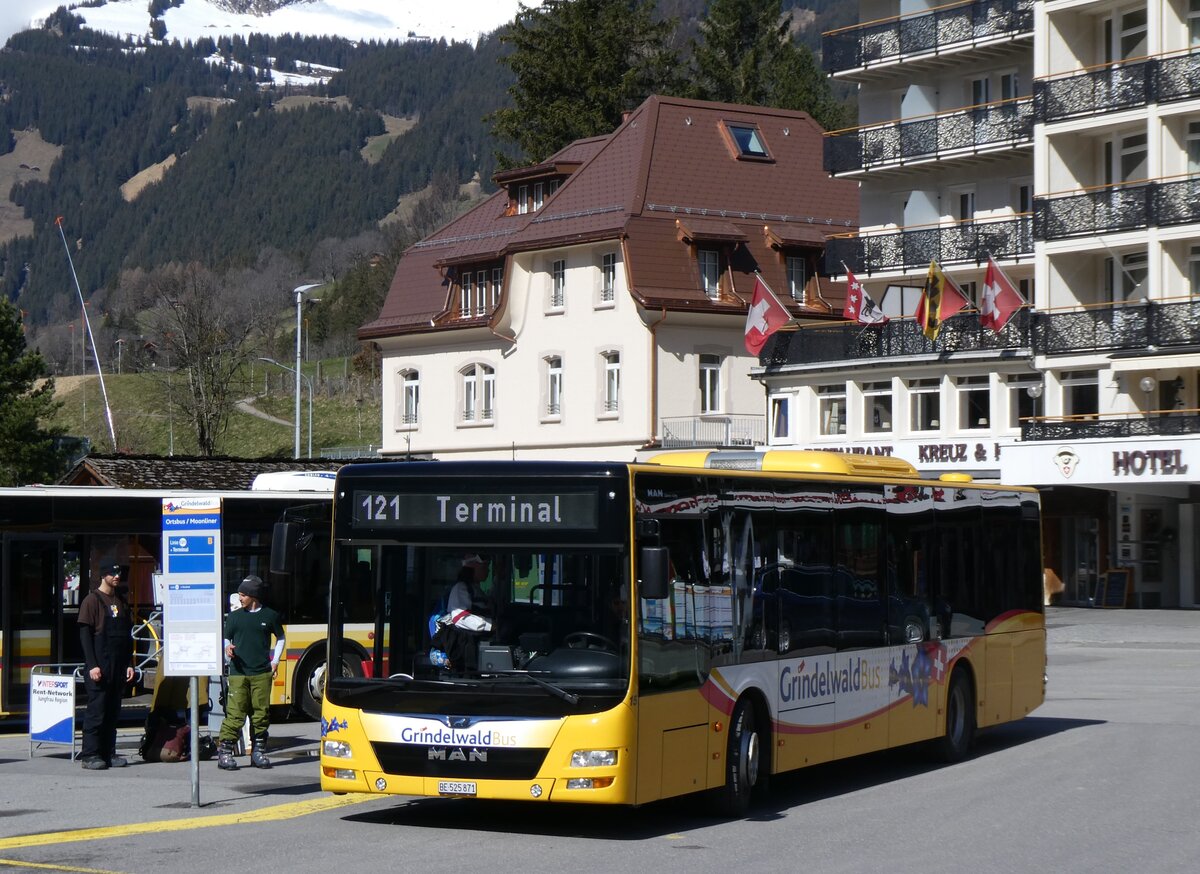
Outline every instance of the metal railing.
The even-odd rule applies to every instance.
[[[1021,144],[1032,141],[1033,123],[1033,98],[1024,98],[953,111],[909,121],[900,121],[878,126],[865,126],[829,135],[824,141],[824,168],[831,173],[849,172],[870,167],[885,166],[919,158],[941,156],[951,153],[976,151],[989,146]]]
[[[364,446],[350,446],[322,447],[317,454],[320,459],[343,460],[378,457],[382,447],[372,444],[368,444]]]
[[[711,447],[751,447],[764,444],[766,439],[766,422],[764,416],[736,416],[705,415],[689,417],[666,417],[661,420],[662,448]]]
[[[1053,122],[1080,116],[1108,113],[1158,102],[1162,103],[1194,97],[1200,93],[1200,51],[1109,65],[1076,74],[1034,81],[1033,87],[1035,119],[1040,122]]]
[[[1200,433],[1200,415],[1188,412],[1167,412],[1169,413],[1123,414],[1119,417],[1107,416],[1073,416],[1057,418],[1034,418],[1021,420],[1021,440],[1026,441],[1064,441],[1089,439],[1144,437],[1182,436]]]
[[[1033,0],[979,0],[975,2],[946,5],[929,12],[882,19],[826,33],[822,38],[822,64],[825,72],[834,73],[897,59],[902,56],[943,50],[954,45],[993,40],[999,37],[1033,33]]]
[[[1053,240],[1109,232],[1200,222],[1200,176],[1181,179],[1103,186],[1095,189],[1034,199],[1033,237],[1038,240]]]
[[[970,352],[994,352],[1028,350],[1032,354],[1058,355],[1085,352],[1145,351],[1151,345],[1160,350],[1194,346],[1200,336],[1200,301],[1143,302],[1065,311],[1040,312],[1027,308],[1017,312],[999,335],[981,326],[978,312],[960,313],[946,320],[935,342],[928,341],[915,319],[894,319],[882,325],[865,327],[852,323],[806,327],[797,330],[776,332],[768,341],[759,360],[767,368],[795,365],[826,364],[855,360]]]
[[[985,263],[990,254],[998,259],[1033,255],[1033,218],[1027,214],[1010,219],[997,221],[971,221],[948,225],[933,225],[886,233],[873,233],[847,237],[831,237],[826,244],[826,263],[832,265],[844,264],[853,271],[869,273],[918,266],[927,266],[932,259],[946,265],[961,263]]]

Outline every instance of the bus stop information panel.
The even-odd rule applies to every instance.
[[[162,503],[164,662],[164,675],[169,676],[208,676],[220,674],[222,669],[222,614],[221,579],[222,555],[220,498],[165,498]]]

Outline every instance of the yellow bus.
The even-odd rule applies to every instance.
[[[1046,645],[1042,606],[1039,501],[1035,490],[979,483],[956,473],[925,481],[902,460],[821,452],[769,451],[663,454],[643,463],[525,462],[426,462],[345,466],[335,483],[330,659],[357,651],[340,617],[369,602],[374,608],[373,646],[360,676],[329,678],[321,723],[321,786],[328,791],[635,805],[706,791],[726,815],[741,816],[772,775],[876,750],[924,742],[947,761],[967,756],[977,729],[1021,718],[1044,701]]]
[[[223,523],[223,587],[228,597],[247,573],[256,573],[269,583],[269,602],[283,613],[287,635],[287,667],[277,675],[271,702],[318,718],[325,667],[332,470],[321,477],[310,471],[267,480],[250,490],[213,492],[73,486],[32,486],[0,490],[0,717],[22,717],[29,708],[29,671],[37,664],[61,665],[65,671],[83,659],[77,624],[79,605],[98,567],[113,563],[123,566],[135,622],[155,623],[154,574],[161,565],[161,504],[163,497],[220,497]],[[280,519],[290,520],[295,539],[279,548],[283,573],[271,573],[272,536]],[[352,658],[342,669],[349,674],[361,669],[362,658]],[[138,653],[147,656],[152,633],[146,628]]]

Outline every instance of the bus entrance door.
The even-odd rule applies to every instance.
[[[60,538],[6,537],[3,546],[3,565],[2,650],[0,654],[0,712],[25,712],[29,703],[29,676],[32,665],[58,662],[58,616],[61,604],[63,579]]]

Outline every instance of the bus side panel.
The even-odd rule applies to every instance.
[[[1046,635],[1044,627],[1014,635],[1013,662],[1013,693],[1012,714],[1014,718],[1020,718],[1044,703],[1046,662]]]
[[[834,741],[834,753],[837,758],[844,758],[887,748],[889,742],[888,729],[891,706],[889,680],[888,649],[858,650],[838,653],[835,660],[834,682],[843,690],[838,692],[834,705],[837,729]]]
[[[637,803],[647,803],[656,799],[675,796],[707,787],[708,743],[708,704],[695,688],[683,691],[640,696],[638,703],[638,730]]]
[[[1013,649],[1017,635],[1010,633],[994,633],[985,636],[982,640],[985,650],[986,676],[979,726],[984,727],[1009,721],[1012,717],[1013,685],[1012,675],[1013,669]]]

